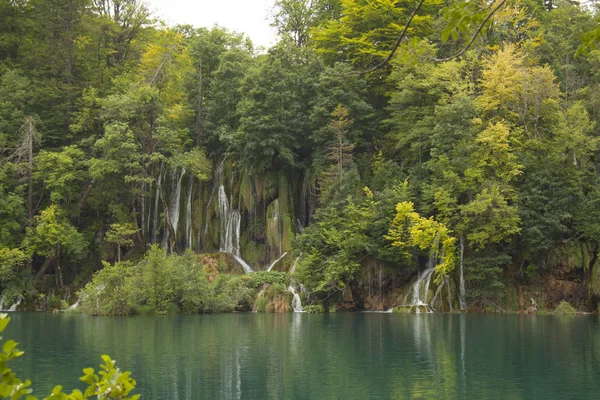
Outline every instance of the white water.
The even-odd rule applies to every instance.
[[[193,174],[190,174],[189,183],[187,202],[186,209],[186,216],[185,220],[186,224],[186,245],[188,249],[192,248],[192,207],[193,179],[194,181]]]
[[[232,207],[232,202],[227,197],[223,183],[223,166],[221,162],[217,171],[217,177],[219,181],[218,196],[218,201],[220,217],[220,251],[231,254],[242,267],[246,273],[253,272],[252,268],[241,258],[240,243],[241,220],[241,216],[240,212]]]
[[[439,243],[439,235],[436,235],[433,242],[429,258],[428,267],[418,278],[411,290],[412,294],[410,303],[408,305],[411,309],[414,308],[416,313],[420,313],[424,310],[427,314],[435,311],[434,305],[436,304],[441,293],[443,285],[441,284],[438,288],[435,294],[429,303],[429,291],[432,278],[435,272],[435,267],[438,263]]]
[[[218,198],[220,214],[220,251],[233,254],[235,256],[240,257],[240,245],[239,240],[240,236],[241,216],[240,212],[231,208],[229,200],[225,192],[224,186],[220,185],[218,192]]]
[[[296,259],[291,269],[290,270],[290,275],[291,275],[295,272],[297,264],[299,260],[302,256],[302,252]]]
[[[303,309],[300,297],[296,291],[292,284],[291,283],[288,287],[288,291],[292,292],[293,297],[292,302],[292,307],[295,313],[296,312],[303,312]]]
[[[460,271],[459,294],[459,302],[461,311],[466,309],[465,291],[464,268],[464,240],[462,236],[460,239]]]
[[[176,182],[175,190],[171,192],[170,197],[169,212],[169,216],[170,222],[173,228],[174,233],[177,234],[177,230],[179,223],[180,208],[181,190],[181,186],[183,177],[186,171],[185,168],[182,168],[181,173],[178,178],[178,172],[176,168],[174,168],[171,175],[171,179]]]
[[[22,300],[22,296],[18,296],[15,302],[7,309],[4,308],[4,296],[0,297],[0,311],[12,312],[16,311],[16,309],[20,304]]]
[[[161,162],[161,166],[156,186],[155,201],[154,213],[153,218],[153,225],[152,230],[153,228],[152,242],[157,244],[158,221],[158,210],[161,186],[163,174],[163,165]]]
[[[431,307],[428,302],[429,289],[432,277],[435,270],[434,268],[430,268],[425,270],[421,276],[417,280],[414,284],[412,290],[412,294],[410,306],[415,308],[416,313],[420,313],[422,308],[428,313],[433,311]]]
[[[280,253],[282,250],[282,232],[280,218],[280,213],[279,200],[278,198],[273,201],[269,207],[271,211],[271,215],[267,216],[270,218],[269,225],[271,230],[276,229],[278,242],[277,245]]]
[[[287,255],[287,252],[285,252],[276,260],[268,267],[267,271],[271,271],[276,264]]]
[[[244,270],[244,271],[246,274],[252,272],[253,272],[253,270],[241,257],[234,255],[236,254],[231,254],[237,262],[241,265]]]
[[[11,312],[17,311],[16,310],[16,309],[20,304],[22,300],[22,297],[20,296],[18,296],[15,303],[7,310]]]

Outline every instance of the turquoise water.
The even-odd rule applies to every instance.
[[[3,337],[17,339],[25,355],[13,364],[19,376],[32,379],[36,395],[46,395],[54,385],[60,384],[69,389],[83,386],[78,380],[84,366],[98,367],[101,353],[111,355],[122,369],[131,370],[143,399],[473,399],[588,399],[600,397],[600,326],[598,317],[446,315],[415,315],[343,313],[327,315],[289,314],[236,314],[195,316],[114,318],[34,313],[15,313]]]

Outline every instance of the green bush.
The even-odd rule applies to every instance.
[[[257,288],[266,284],[277,284],[285,286],[289,283],[289,275],[285,273],[274,271],[259,271],[248,274],[251,278],[251,285],[256,288]]]
[[[133,265],[128,262],[117,263],[113,265],[103,262],[103,268],[94,275],[92,281],[85,286],[80,295],[81,301],[81,306],[83,311],[91,315],[126,315],[131,313],[131,306],[128,300],[127,281],[132,276],[133,270]]]
[[[307,313],[311,313],[315,314],[320,313],[324,313],[325,311],[323,305],[318,304],[316,305],[309,305],[304,307],[304,311]]]
[[[555,312],[556,314],[565,315],[572,315],[576,314],[576,310],[575,309],[571,304],[566,301],[563,301],[556,307]]]
[[[262,295],[257,298],[256,303],[255,302],[257,312],[262,312],[262,313],[266,312],[268,301],[265,296]]]
[[[252,310],[256,294],[256,288],[267,282],[273,282],[274,290],[285,293],[285,284],[288,278],[286,274],[278,273],[259,273],[246,275],[226,274],[221,273],[207,274],[200,258],[190,251],[182,255],[173,254],[165,257],[164,252],[160,247],[153,245],[142,260],[138,263],[123,262],[114,264],[104,263],[104,268],[97,272],[90,283],[82,290],[81,301],[83,311],[92,315],[126,315],[133,314],[142,315],[184,313],[215,313]]]

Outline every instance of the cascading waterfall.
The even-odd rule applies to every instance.
[[[219,179],[218,198],[220,217],[220,251],[231,254],[234,258],[243,268],[246,273],[253,272],[252,268],[241,258],[240,243],[241,215],[238,210],[233,209],[232,205],[227,197],[223,183],[223,165],[221,163],[217,172],[217,178]]]
[[[290,270],[290,275],[291,275],[295,272],[297,264],[299,260],[302,256],[303,254],[301,253],[296,259],[293,264],[291,269]]]
[[[293,275],[296,269],[297,264],[299,259],[303,256],[302,252],[296,259],[290,270],[290,275],[292,275],[290,284],[287,290],[292,293],[293,298],[292,299],[292,307],[295,312],[303,312],[303,308],[302,304],[301,299],[296,289],[297,287],[302,293],[306,293],[306,288],[302,284],[297,282],[294,278]]]
[[[290,284],[288,287],[288,291],[292,292],[293,297],[292,302],[292,307],[295,313],[296,312],[303,312],[303,309],[300,296],[299,295],[293,285],[294,284]]]
[[[433,311],[432,307],[429,305],[428,300],[429,289],[432,277],[435,271],[434,267],[429,269],[425,270],[413,285],[412,290],[412,295],[411,299],[410,308],[415,307],[415,311],[419,314],[423,308],[428,313]]]
[[[83,298],[83,293],[84,292],[80,293],[78,297],[76,302],[72,305],[71,305],[70,309],[74,310],[78,308],[79,307],[81,302]]]
[[[414,284],[411,290],[412,291],[411,302],[409,305],[411,309],[414,308],[416,313],[419,313],[423,310],[428,313],[435,311],[429,301],[429,290],[432,278],[433,277],[438,260],[439,244],[439,235],[436,235],[433,242],[427,269],[422,273]]]
[[[464,239],[461,235],[460,242],[460,271],[459,294],[459,300],[460,310],[462,311],[466,309],[465,291],[464,268]]]
[[[190,174],[188,192],[187,202],[186,209],[186,248],[191,249],[192,247],[192,205],[193,183],[194,179],[193,174]]]
[[[158,210],[160,194],[161,187],[163,175],[164,166],[161,162],[161,166],[159,171],[159,175],[157,180],[155,198],[154,210],[153,221],[153,225],[152,230],[153,228],[152,242],[157,244],[158,222]]]
[[[163,242],[163,246],[165,250],[165,255],[167,254],[167,250],[174,252],[173,244],[177,237],[170,238],[171,231],[168,226],[169,223],[173,233],[176,237],[179,223],[181,192],[181,183],[186,171],[183,167],[180,173],[177,168],[172,168],[171,175],[169,193],[165,194],[163,200],[165,207],[165,232]]]
[[[281,227],[279,199],[278,198],[272,201],[272,204],[268,207],[271,212],[269,216],[268,214],[270,230],[276,232],[277,232],[277,245],[279,252],[282,252],[282,231]]]
[[[283,254],[270,265],[267,270],[268,272],[272,270],[277,263],[287,255],[287,252],[284,252]]]
[[[15,302],[8,310],[9,312],[13,312],[17,310],[16,309],[20,304],[22,300],[22,296],[18,296]]]
[[[22,300],[22,296],[18,296],[15,302],[7,309],[4,308],[4,296],[0,297],[0,311],[12,312],[16,311],[16,309],[20,304]]]
[[[171,177],[172,181],[176,182],[175,190],[171,191],[169,202],[169,219],[175,233],[176,235],[179,224],[180,205],[182,182],[183,177],[186,171],[183,167],[179,176],[176,168],[172,169]]]

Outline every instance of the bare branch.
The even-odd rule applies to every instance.
[[[420,0],[420,1],[412,12],[404,28],[399,36],[396,41],[390,53],[387,58],[378,64],[366,70],[356,72],[360,75],[368,74],[377,70],[387,65],[391,60],[405,36],[408,29],[413,19],[425,1],[426,0]]]
[[[159,67],[156,71],[150,83],[151,87],[154,84],[159,74],[162,70],[174,51],[176,49],[177,45],[173,45],[170,50],[166,57],[164,59]]]
[[[438,62],[442,62],[449,61],[462,55],[468,50],[482,30],[485,25],[494,14],[505,4],[507,0],[502,0],[497,6],[493,8],[479,26],[469,41],[464,48],[457,53],[451,56],[444,58],[438,59],[434,57],[434,61]]]

